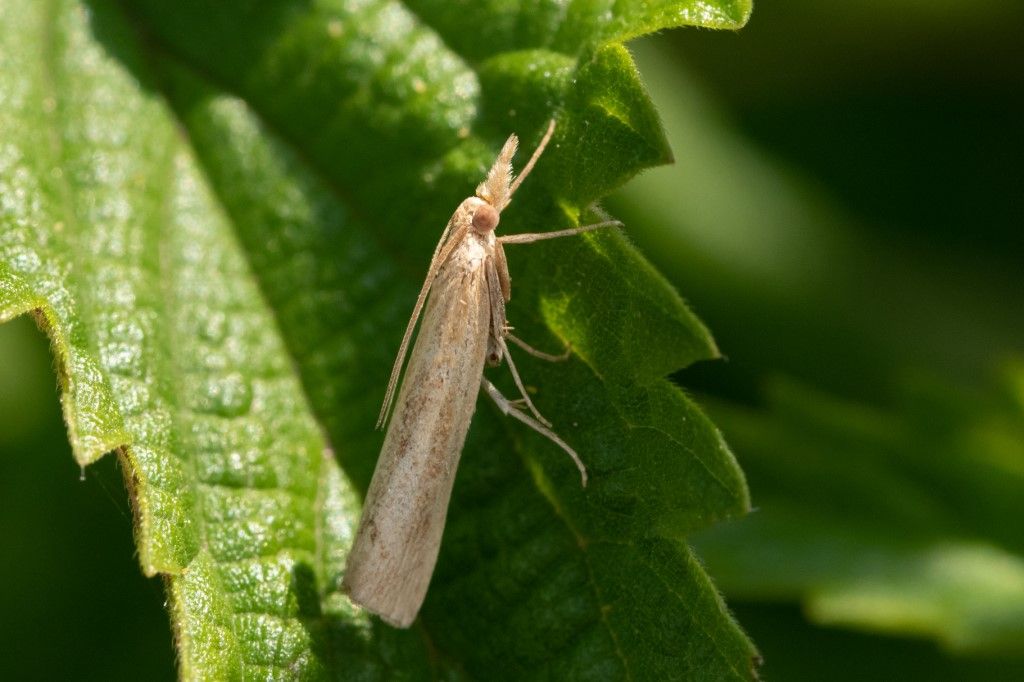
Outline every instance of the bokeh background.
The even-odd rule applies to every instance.
[[[691,367],[676,378],[716,416],[749,476],[756,511],[752,523],[713,531],[696,542],[735,613],[762,651],[765,679],[1024,679],[1024,610],[1014,612],[1013,596],[1024,596],[1019,570],[1005,562],[1024,555],[1024,486],[1024,92],[1024,5],[1017,0],[855,0],[843,3],[761,1],[749,26],[738,34],[678,30],[632,44],[677,156],[675,166],[648,171],[607,201],[609,210],[626,221],[632,238],[708,323],[728,360]],[[113,457],[82,473],[73,462],[62,422],[46,338],[23,318],[0,328],[0,580],[0,638],[10,679],[174,679],[173,649],[159,582],[142,578],[133,554],[130,511]],[[887,534],[931,548],[969,541],[1001,553],[997,609],[976,604],[998,563],[975,562],[959,582],[918,573],[920,556],[878,547]],[[824,608],[813,597],[831,581],[888,586],[889,596],[852,609]],[[890,603],[899,583],[927,586],[917,605],[936,603],[937,614],[913,620],[908,605]],[[965,613],[977,619],[957,638]]]

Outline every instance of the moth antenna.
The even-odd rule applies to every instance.
[[[512,183],[509,189],[509,200],[531,171],[548,144],[553,134],[556,124],[555,120],[551,119],[544,135],[531,157],[520,173]]]

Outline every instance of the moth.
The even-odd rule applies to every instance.
[[[502,213],[549,143],[556,124],[552,119],[540,143],[518,177],[512,178],[512,160],[519,142],[514,134],[508,138],[483,182],[458,206],[441,235],[407,326],[389,380],[377,427],[387,424],[391,405],[395,405],[364,505],[362,517],[347,561],[342,587],[353,601],[397,627],[406,628],[413,622],[423,602],[436,563],[454,478],[480,389],[494,401],[501,412],[528,425],[571,455],[586,486],[587,472],[577,453],[551,430],[551,424],[537,410],[524,387],[509,351],[507,340],[538,358],[554,361],[568,358],[540,352],[513,335],[504,311],[512,291],[503,245],[529,243],[619,225],[615,220],[565,230],[497,237],[495,231]],[[484,367],[498,365],[503,359],[508,365],[521,398],[509,401],[483,375]],[[399,391],[395,391],[420,312],[424,317]]]

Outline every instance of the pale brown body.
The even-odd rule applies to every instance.
[[[494,233],[502,209],[533,166],[553,132],[554,122],[517,180],[511,178],[511,161],[518,141],[511,135],[475,196],[466,199],[457,208],[440,239],[393,368],[378,426],[385,424],[406,352],[418,317],[430,293],[420,332],[415,343],[366,499],[360,525],[347,561],[342,587],[355,602],[398,627],[408,627],[415,618],[424,599],[438,555],[454,478],[480,388],[507,414],[518,419],[559,445],[574,459],[586,486],[586,470],[575,451],[546,427],[551,425],[539,414],[526,393],[505,342],[508,338],[533,354],[550,360],[561,359],[536,351],[510,334],[504,307],[510,296],[510,282],[502,244],[531,242],[614,225],[615,221],[555,232],[497,237]],[[484,364],[498,364],[503,358],[508,363],[522,398],[517,402],[507,400],[483,376]],[[522,412],[519,402],[534,415]]]
[[[438,554],[454,477],[475,405],[486,357],[491,319],[486,282],[484,237],[469,235],[440,271],[424,314],[422,329],[413,348],[375,473],[365,501],[362,522],[347,563],[344,584],[355,603],[364,605],[395,626],[407,627],[415,618],[427,589]]]

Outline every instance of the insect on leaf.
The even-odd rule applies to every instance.
[[[517,334],[541,349],[574,348],[572,360],[554,365],[515,355],[531,398],[585,460],[592,479],[585,490],[557,447],[480,404],[458,475],[440,560],[417,628],[399,633],[355,608],[340,591],[341,570],[382,437],[373,427],[394,350],[441,226],[475,185],[510,131],[531,148],[552,116],[560,125],[544,157],[501,218],[505,234],[563,229],[589,219],[592,203],[643,168],[670,159],[659,124],[622,40],[676,25],[740,26],[749,14],[748,1],[621,2],[610,12],[579,3],[522,9],[501,3],[287,1],[275,3],[126,0],[9,1],[0,27],[0,317],[33,312],[50,337],[59,368],[64,412],[76,458],[84,465],[116,449],[134,505],[139,562],[145,574],[165,576],[182,678],[507,676],[750,679],[754,653],[685,543],[687,533],[748,509],[746,485],[728,449],[703,413],[663,376],[717,351],[706,329],[620,234],[587,235],[508,252],[515,294],[507,309]]]

